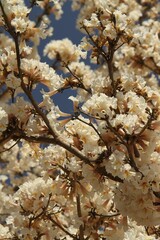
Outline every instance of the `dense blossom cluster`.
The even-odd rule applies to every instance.
[[[0,179],[0,239],[23,240],[71,240],[96,240],[100,239],[115,240],[150,240],[159,239],[160,235],[160,93],[158,82],[160,71],[160,26],[158,12],[160,5],[159,0],[123,0],[73,0],[71,4],[72,10],[79,10],[76,26],[85,35],[76,46],[70,39],[52,40],[44,47],[43,55],[49,58],[50,65],[41,61],[41,57],[38,52],[38,47],[42,39],[52,35],[52,29],[49,16],[53,14],[57,20],[63,16],[63,5],[66,0],[33,0],[29,1],[19,0],[0,0],[0,7],[0,152],[0,166],[1,170]],[[63,112],[55,104],[53,96],[61,93],[63,99],[63,93],[71,88],[77,96],[70,96],[72,112]],[[40,8],[40,14],[37,19],[31,20],[31,14],[34,8]],[[41,100],[37,100],[35,96],[38,91],[41,95]]]

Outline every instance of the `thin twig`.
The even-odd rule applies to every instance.
[[[79,87],[83,89],[89,93],[90,95],[91,93],[91,89],[87,89],[84,85],[80,78],[74,73],[72,71],[68,65],[64,63],[65,66],[69,72],[74,78],[78,80],[79,84],[78,88]]]
[[[81,119],[82,118],[77,117],[78,120],[89,126],[94,129],[94,130],[102,141],[103,141],[103,142],[106,147],[106,142],[104,140],[101,135],[96,128],[92,123],[91,121],[88,123]]]
[[[78,240],[76,236],[72,234],[63,227],[61,226],[63,225],[61,225],[56,221],[49,215],[46,215],[47,218],[56,226],[69,236],[73,239],[76,240]]]
[[[76,197],[77,211],[78,217],[81,218],[82,217],[81,206],[80,197],[79,193]],[[84,240],[84,226],[81,224],[79,228],[79,240]]]

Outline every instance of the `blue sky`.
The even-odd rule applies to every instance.
[[[71,6],[71,1],[68,1],[64,4],[63,9],[64,12],[60,20],[57,20],[55,19],[53,13],[50,17],[51,23],[54,29],[53,36],[49,39],[43,41],[40,48],[42,49],[48,40],[54,39],[59,40],[57,39],[69,38],[73,43],[78,44],[80,43],[82,37],[83,37],[82,33],[78,30],[76,28],[76,19],[78,12],[76,11],[72,11]],[[35,18],[38,14],[36,6],[33,12],[34,14],[34,16]]]
[[[72,2],[68,1],[64,4],[63,9],[64,12],[61,19],[56,21],[53,15],[50,16],[51,23],[54,29],[53,36],[42,41],[39,47],[39,52],[41,56],[41,61],[49,63],[49,60],[45,57],[43,55],[43,50],[45,45],[51,40],[57,40],[65,38],[69,38],[74,44],[78,44],[80,43],[83,36],[81,32],[76,29],[76,20],[78,12],[72,11],[71,7],[71,3]],[[54,100],[55,104],[59,106],[62,111],[68,112],[72,112],[72,102],[67,98],[71,95],[75,95],[75,91],[67,90],[62,93],[64,94],[58,93],[54,98]],[[32,13],[32,18],[34,19],[39,15],[39,11],[38,7],[35,6]],[[40,100],[40,95],[37,90],[36,92],[35,90],[35,96],[38,101]],[[38,90],[40,89],[39,87]]]

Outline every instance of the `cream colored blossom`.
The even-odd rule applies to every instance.
[[[4,131],[5,131],[7,127],[8,121],[8,116],[4,109],[1,107],[0,108],[0,136],[3,132]]]
[[[56,58],[63,62],[66,63],[75,62],[73,61],[78,61],[81,55],[84,59],[85,57],[85,53],[82,52],[77,46],[72,43],[69,39],[66,38],[62,40],[53,40],[48,44],[46,46],[44,50],[44,55],[49,55],[47,56],[51,59],[56,59]]]
[[[140,188],[137,188],[135,184],[136,183],[136,179],[135,177],[130,181],[126,181],[117,188],[115,196],[115,200],[117,208],[121,211],[123,215],[127,216],[127,215],[132,219],[136,221],[139,225],[143,224],[144,225],[151,226],[158,225],[159,223],[159,211],[156,210],[156,206],[152,205],[154,200],[149,188],[148,186],[148,191],[143,193]],[[144,185],[140,186],[143,187],[143,186]]]
[[[51,7],[48,9],[50,9],[50,13],[53,13],[55,16],[56,20],[59,20],[61,17],[63,13],[63,9],[62,8],[65,1],[66,0],[43,0],[45,1],[38,0],[37,3],[42,9],[45,8],[47,8],[47,6]]]
[[[24,79],[26,78],[26,81],[28,81],[28,77],[33,83],[37,84],[36,83],[40,82],[46,85],[52,89],[58,89],[63,81],[61,77],[55,73],[55,72],[48,64],[37,61],[39,60],[29,59],[22,59],[22,69],[24,72],[26,77]]]
[[[113,97],[109,97],[103,93],[99,93],[101,94],[95,94],[83,105],[82,110],[89,114],[93,115],[94,116],[98,116],[104,118],[108,116],[110,117],[114,115],[114,109],[116,109],[117,105],[117,99]],[[93,107],[94,105],[94,109]]]
[[[101,0],[75,0],[71,2],[72,9],[79,11],[76,24],[85,35],[78,46],[68,39],[52,40],[44,46],[43,55],[48,57],[50,63],[46,63],[41,60],[39,45],[42,39],[52,36],[51,15],[58,19],[62,16],[64,0],[56,0],[32,1],[31,5],[37,3],[36,9],[41,8],[42,15],[32,16],[32,7],[28,8],[23,0],[1,0],[0,15],[0,25],[3,31],[0,41],[0,162],[1,169],[0,184],[1,216],[0,239],[13,238],[30,240],[35,239],[49,240],[54,239],[76,239],[141,240],[149,240],[158,239],[159,235],[160,203],[160,144],[159,136],[160,124],[160,91],[157,79],[159,74],[160,56],[158,11],[159,3],[155,1],[115,0],[111,1]],[[72,101],[72,109],[65,108],[65,99],[59,104],[59,96],[65,96]]]
[[[73,136],[73,143],[78,149],[83,150],[87,154],[91,153],[97,155],[97,154],[99,151],[97,144],[99,137],[91,127],[86,125],[78,120],[73,120],[75,121],[70,121],[70,122],[65,125],[67,132]],[[88,123],[88,120],[83,118],[81,119],[87,123]]]
[[[96,14],[94,12],[91,16],[91,19],[89,20],[84,19],[83,24],[87,27],[97,27],[101,24],[100,23],[98,19]]]
[[[20,83],[21,80],[17,78],[12,74],[12,73],[8,75],[6,81],[7,86],[11,88],[15,89],[19,87],[20,87],[21,81]]]
[[[4,227],[4,226],[0,224],[0,238],[4,239],[5,238],[10,238],[11,237],[11,233],[9,231],[9,227]]]

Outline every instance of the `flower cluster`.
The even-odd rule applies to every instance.
[[[62,16],[64,0],[31,0],[27,7],[24,0],[0,0],[0,26],[2,30],[0,41],[0,165],[1,170],[0,179],[0,239],[23,240],[72,240],[97,239],[120,240],[150,240],[159,239],[160,235],[160,119],[160,91],[158,82],[160,71],[160,59],[159,55],[160,45],[160,26],[158,13],[159,1],[115,0],[74,0],[71,4],[72,10],[78,10],[77,26],[84,35],[77,46],[68,38],[57,40],[51,40],[43,49],[44,56],[49,59],[48,63],[42,62],[38,51],[38,47],[42,39],[52,35],[51,21],[49,17],[52,12],[57,20]],[[61,96],[64,102],[65,91],[69,91],[70,111],[62,111],[55,102],[56,96]],[[31,20],[33,8],[40,8],[40,15]]]

